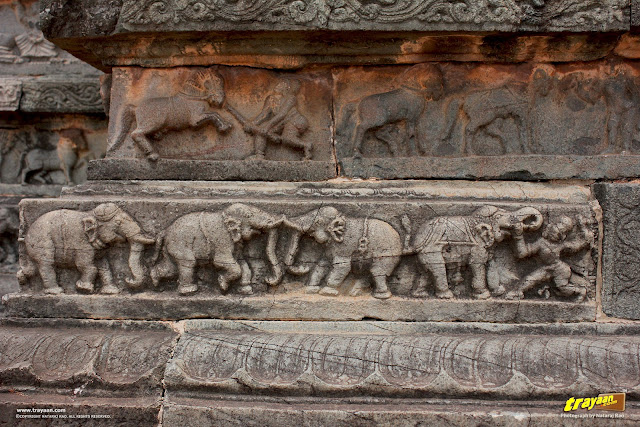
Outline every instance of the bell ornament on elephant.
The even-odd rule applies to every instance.
[[[503,295],[506,291],[500,283],[494,284],[487,281],[487,265],[492,256],[492,249],[494,245],[512,236],[512,230],[518,223],[523,231],[536,231],[543,225],[543,216],[536,208],[526,207],[513,212],[489,205],[478,209],[469,216],[443,216],[430,219],[418,229],[413,239],[411,251],[416,252],[420,265],[433,277],[436,298],[450,299],[455,296],[450,289],[446,266],[469,266],[472,277],[471,284],[472,296],[477,299],[486,299],[490,297]],[[412,294],[416,297],[426,297],[427,293],[425,281],[421,281]]]
[[[154,285],[158,286],[161,280],[175,276],[177,264],[178,284],[178,292],[182,295],[190,295],[199,291],[194,279],[196,265],[212,264],[219,270],[218,283],[221,291],[225,294],[233,281],[240,279],[239,294],[253,294],[251,285],[253,273],[249,265],[241,256],[243,243],[264,232],[268,234],[266,255],[272,269],[272,275],[266,279],[267,284],[275,286],[282,280],[283,272],[275,252],[278,238],[278,228],[285,220],[284,216],[275,216],[253,206],[237,203],[217,212],[198,212],[185,215],[177,219],[158,236],[151,275]],[[162,260],[157,262],[161,254]]]
[[[367,218],[353,218],[342,215],[336,208],[325,206],[286,221],[286,225],[292,227],[294,231],[285,260],[288,271],[293,274],[300,275],[308,273],[310,268],[294,265],[299,247],[300,238],[304,235],[310,236],[323,247],[325,258],[320,260],[315,266],[306,287],[308,292],[318,292],[323,295],[335,296],[339,294],[337,289],[351,272],[354,261],[362,262],[370,273],[374,282],[373,296],[380,299],[392,297],[386,282],[397,266],[403,253],[403,246],[398,232],[389,224],[379,219]],[[319,285],[326,276],[325,286]]]
[[[140,226],[133,218],[114,203],[104,203],[87,212],[63,209],[51,211],[39,217],[28,229],[24,238],[20,237],[20,271],[16,274],[20,283],[24,287],[30,278],[39,273],[42,280],[44,292],[50,294],[59,294],[64,292],[57,282],[56,267],[68,267],[78,269],[80,277],[76,284],[76,291],[83,293],[91,293],[95,291],[96,277],[99,276],[102,282],[101,293],[112,294],[120,292],[113,279],[113,275],[105,251],[115,243],[122,242],[129,242],[129,251],[128,264],[133,278],[125,279],[130,288],[136,289],[142,286],[145,278],[145,272],[141,262],[144,246],[154,244],[156,240],[145,235]]]

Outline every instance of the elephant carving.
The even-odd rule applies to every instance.
[[[483,299],[504,294],[505,290],[503,286],[499,285],[493,289],[488,289],[487,284],[486,266],[491,257],[491,249],[496,242],[500,242],[511,236],[511,231],[517,224],[521,224],[524,231],[536,231],[542,226],[543,220],[542,214],[531,206],[512,212],[493,206],[484,206],[469,216],[436,217],[425,223],[416,233],[413,240],[413,249],[425,271],[430,272],[434,280],[436,297],[446,299],[455,297],[450,289],[447,274],[447,266],[466,265],[471,269],[472,277],[471,287],[474,298]],[[413,296],[420,297],[426,296],[426,284],[422,280],[420,285],[413,291]],[[462,281],[461,274],[457,272],[457,280]]]
[[[398,264],[403,253],[403,246],[398,232],[389,224],[378,219],[345,217],[334,207],[322,207],[290,220],[286,223],[295,230],[285,260],[289,272],[298,275],[306,274],[309,270],[307,267],[293,266],[302,234],[310,236],[318,243],[324,246],[327,259],[321,260],[312,271],[307,290],[330,296],[338,295],[337,287],[343,282],[352,269],[352,262],[361,262],[372,275],[374,282],[374,297],[382,299],[390,298],[391,294],[387,285],[387,280]],[[326,285],[320,288],[319,284],[327,274]]]
[[[421,78],[405,76],[405,80],[398,89],[365,97],[358,104],[356,110],[356,118],[357,122],[352,141],[353,153],[354,157],[358,158],[362,156],[361,148],[367,134],[374,133],[375,137],[388,145],[391,154],[394,158],[399,155],[399,148],[393,139],[384,137],[384,133],[376,132],[387,126],[401,122],[405,122],[406,132],[405,139],[408,144],[410,155],[415,155],[416,141],[420,139],[417,133],[417,126],[419,118],[423,114],[427,101],[440,99],[444,90],[444,83],[441,71],[438,67],[431,65],[414,66],[413,74],[426,67]]]
[[[131,289],[141,287],[145,276],[141,258],[144,246],[153,244],[156,240],[146,236],[136,221],[114,203],[105,203],[88,212],[63,209],[49,212],[39,217],[29,228],[24,238],[19,238],[20,246],[20,270],[17,275],[20,284],[24,286],[37,272],[41,276],[45,294],[59,294],[64,292],[56,280],[56,267],[74,267],[80,272],[80,278],[76,283],[76,291],[89,294],[94,291],[96,275],[100,277],[102,284],[101,292],[107,294],[119,293],[119,289],[114,283],[110,265],[103,251],[114,243],[127,241],[130,245],[128,263],[133,278],[125,280]]]
[[[276,217],[257,208],[242,204],[234,204],[218,212],[201,212],[188,214],[179,218],[158,236],[154,260],[157,261],[161,252],[164,258],[151,269],[151,277],[154,285],[158,286],[160,280],[174,276],[178,266],[178,290],[181,295],[189,295],[197,292],[198,287],[194,280],[195,267],[199,264],[212,264],[223,272],[217,277],[221,292],[226,292],[233,281],[241,279],[240,294],[253,294],[251,284],[252,272],[247,262],[239,256],[242,250],[242,243],[251,239],[262,232],[268,232],[268,241],[266,251],[267,258],[273,268],[273,276],[266,279],[268,284],[275,285],[282,279],[283,273],[275,252],[278,236],[277,227],[285,221],[284,216]]]

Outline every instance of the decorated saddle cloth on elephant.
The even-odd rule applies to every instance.
[[[431,221],[430,233],[426,234],[422,240],[416,242],[415,250],[419,252],[427,246],[440,245],[460,245],[473,246],[478,244],[470,228],[470,224],[465,218],[455,217],[439,217]]]

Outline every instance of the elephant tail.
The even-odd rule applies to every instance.
[[[128,134],[135,119],[134,106],[126,103],[120,110],[115,120],[116,126],[114,139],[108,142],[107,152],[111,152],[115,150],[125,141]]]
[[[405,233],[403,245],[403,255],[411,255],[416,253],[416,249],[412,247],[411,242],[412,230],[412,226],[410,218],[405,214],[402,218],[401,222]]]
[[[159,233],[156,239],[155,245],[154,252],[151,259],[152,264],[156,264],[160,257],[160,253],[163,251],[164,247],[164,242],[166,234],[165,231],[161,231],[163,232]]]

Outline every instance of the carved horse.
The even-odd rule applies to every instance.
[[[231,124],[223,120],[216,112],[210,111],[211,107],[220,107],[224,100],[223,82],[221,76],[213,70],[199,71],[186,82],[182,90],[176,95],[168,97],[158,97],[147,99],[137,105],[126,104],[122,107],[116,120],[116,126],[115,136],[108,149],[111,152],[119,147],[125,140],[135,121],[136,125],[131,132],[131,138],[144,153],[150,161],[157,161],[159,157],[157,152],[152,145],[149,138],[156,138],[169,131],[177,131],[189,128],[195,128],[211,122],[219,132],[224,133],[231,129]]]

